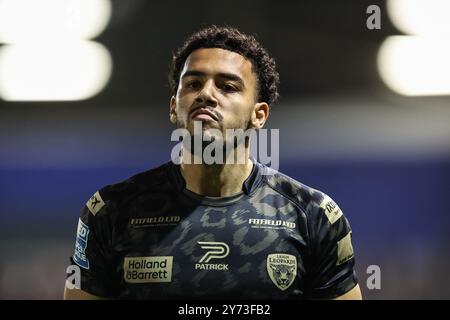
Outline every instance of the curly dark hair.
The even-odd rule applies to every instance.
[[[173,56],[169,76],[169,81],[173,96],[176,95],[181,71],[188,56],[194,51],[201,48],[219,48],[235,52],[247,58],[252,64],[252,70],[255,74],[257,78],[257,102],[266,102],[270,105],[276,102],[279,97],[278,89],[279,81],[279,76],[274,59],[270,56],[266,49],[256,40],[254,36],[245,34],[235,28],[229,27],[220,27],[213,25],[200,30],[189,37]]]

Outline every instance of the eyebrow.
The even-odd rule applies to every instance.
[[[242,78],[235,74],[231,73],[219,73],[216,75],[220,78],[224,78],[228,80],[236,81],[237,82],[243,87],[245,87],[244,82],[242,79]],[[182,79],[186,77],[193,76],[197,76],[202,77],[207,76],[207,73],[201,71],[195,70],[188,70],[183,74]]]

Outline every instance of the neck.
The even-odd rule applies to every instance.
[[[186,188],[191,191],[200,195],[215,197],[222,197],[231,196],[240,193],[244,182],[250,174],[254,165],[249,158],[248,150],[246,150],[245,164],[224,163],[226,164],[216,164],[208,165],[203,163],[201,164],[192,164],[181,163],[181,173],[186,183]]]

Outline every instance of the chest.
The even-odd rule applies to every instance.
[[[185,207],[178,206],[178,210],[173,210],[169,205],[166,212],[143,211],[128,218],[127,226],[117,238],[115,245],[117,261],[117,271],[120,277],[124,296],[136,298],[160,298],[165,299],[186,297],[197,298],[239,298],[281,298],[301,296],[306,272],[305,267],[308,254],[306,221],[294,208],[258,206],[242,204],[234,206],[218,207],[205,206]]]

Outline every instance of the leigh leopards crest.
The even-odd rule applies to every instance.
[[[295,256],[287,254],[283,254],[269,254],[267,258],[267,271],[271,280],[278,288],[284,291],[291,286],[295,279],[297,272],[297,260]]]

